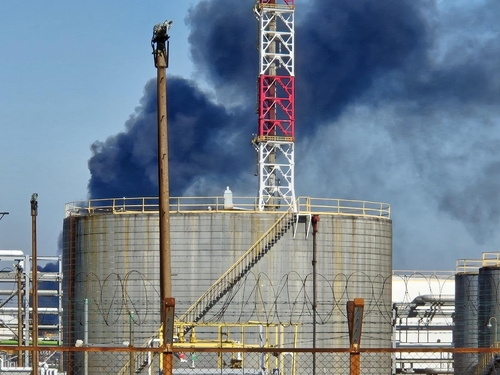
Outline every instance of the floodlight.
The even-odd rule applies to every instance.
[[[158,41],[158,39],[168,39],[168,32],[173,23],[173,21],[166,20],[165,22],[154,25],[153,30],[153,41]]]

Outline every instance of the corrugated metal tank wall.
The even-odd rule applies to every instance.
[[[454,344],[456,348],[478,348],[478,286],[479,272],[460,272],[455,275],[455,313],[453,337]],[[454,356],[454,374],[459,375],[464,375],[469,373],[478,364],[478,355],[475,353],[456,353]]]
[[[500,267],[493,266],[491,267],[480,267],[479,272],[478,303],[478,344],[480,348],[489,347],[493,344],[494,338],[498,332],[498,324],[500,321],[500,301],[499,297],[500,275]],[[488,323],[491,323],[491,327],[488,327]]]
[[[66,273],[64,298],[66,325],[74,332],[65,336],[70,342],[82,336],[82,303],[86,297],[89,302],[89,342],[105,344],[128,341],[131,309],[135,316],[133,323],[136,346],[141,344],[159,327],[158,252],[158,214],[104,214],[69,217],[65,220],[63,267]],[[349,347],[346,311],[346,303],[349,299],[365,298],[362,347],[390,348],[391,344],[391,331],[392,221],[387,219],[356,216],[321,215],[317,240],[317,281],[318,298],[316,347]],[[300,222],[288,231],[221,302],[214,306],[204,320],[233,322],[258,321],[266,323],[283,323],[298,322],[302,323],[298,347],[312,347],[312,231],[305,222]],[[171,240],[173,293],[176,300],[176,315],[180,315],[215,281],[280,217],[283,213],[233,212],[207,212],[194,213],[175,213],[171,215]],[[382,354],[378,364],[386,369],[380,372],[385,374],[390,367],[390,356]],[[367,366],[366,373],[377,374],[376,369]],[[339,373],[344,373],[345,368],[338,368]],[[293,345],[290,340],[285,346]]]
[[[70,217],[64,220],[63,243],[63,305],[64,342],[74,346],[76,340],[84,340],[86,320],[88,329],[88,344],[98,346],[126,346],[133,334],[135,344],[141,346],[160,325],[159,311],[158,246],[158,219],[152,215],[124,215],[100,214],[92,216]],[[89,353],[89,370],[93,373],[118,373],[123,364],[116,360],[103,358],[110,355]],[[74,353],[73,360],[66,359],[72,373],[83,373],[83,355]],[[86,309],[88,305],[88,314],[85,314]]]

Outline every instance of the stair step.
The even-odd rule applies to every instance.
[[[203,300],[199,302],[200,308],[194,306],[186,311],[186,317],[193,316],[197,318],[191,321],[197,322],[202,319],[211,308],[231,290],[237,283],[241,281],[254,265],[267,254],[272,247],[283,237],[294,224],[298,216],[291,212],[287,212],[280,221],[276,222],[269,230],[268,235],[260,242],[255,243],[248,251],[242,262],[236,265],[237,269],[232,269],[228,276],[219,283],[212,286],[208,291]]]

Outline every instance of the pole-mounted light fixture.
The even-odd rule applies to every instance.
[[[498,322],[495,316],[489,318],[487,326],[488,328],[492,328],[493,326],[491,322],[493,319],[495,322],[494,339],[494,340],[493,344],[496,345],[498,332]]]
[[[173,21],[167,20],[161,23],[154,25],[153,30],[153,36],[151,40],[151,44],[153,51],[155,67],[159,68],[158,56],[162,55],[166,69],[168,66],[168,52],[169,46],[168,41],[170,37],[168,34],[169,30],[173,23]]]

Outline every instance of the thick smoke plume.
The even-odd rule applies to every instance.
[[[177,77],[168,79],[168,105],[170,187],[172,195],[179,196],[187,193],[211,195],[215,194],[220,195],[224,184],[236,184],[240,181],[234,176],[241,172],[242,161],[235,157],[243,152],[243,159],[251,159],[252,149],[244,150],[241,145],[249,144],[248,130],[252,127],[251,114],[241,109],[229,110],[219,104],[215,104],[190,81]],[[152,80],[146,84],[144,95],[136,112],[126,123],[126,131],[110,137],[104,142],[95,142],[92,146],[93,156],[89,162],[92,177],[89,183],[90,194],[93,198],[158,196],[157,146],[156,82]],[[252,168],[251,163],[246,163],[246,169]]]
[[[405,265],[405,255],[418,251],[433,265],[436,260],[448,260],[445,268],[453,267],[455,258],[480,256],[480,251],[493,251],[500,217],[499,107],[500,91],[500,59],[498,18],[500,5],[492,0],[444,3],[426,0],[349,1],[306,0],[297,3],[296,44],[296,120],[297,139],[296,160],[297,194],[304,195],[385,201],[392,204],[396,268]],[[255,106],[258,53],[255,21],[252,15],[253,1],[203,0],[191,9],[187,18],[191,31],[189,41],[198,72],[214,91],[209,96],[190,81],[179,77],[169,79],[168,94],[171,189],[173,195],[220,193],[227,184],[240,195],[256,192],[256,180],[252,180],[255,156],[249,141],[256,128]],[[89,162],[90,174],[89,191],[91,198],[157,195],[156,148],[156,91],[154,82],[148,82],[139,108],[126,124],[126,131],[92,146],[93,155]],[[422,268],[430,266],[422,260]]]

